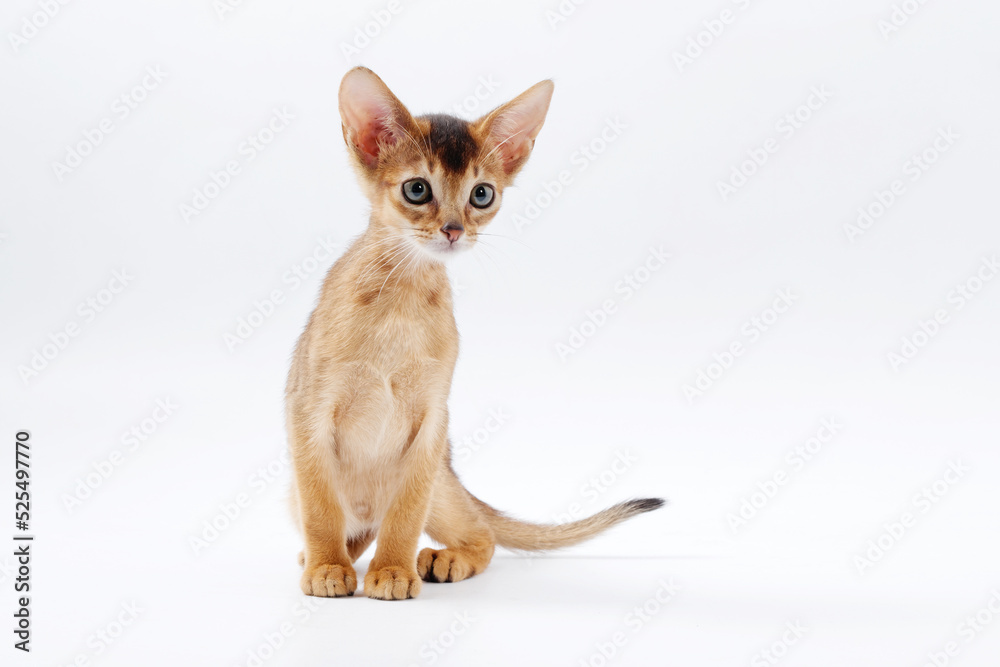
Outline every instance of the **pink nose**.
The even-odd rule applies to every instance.
[[[448,222],[441,228],[441,232],[445,234],[450,243],[454,243],[460,238],[464,231],[464,227],[458,222]]]

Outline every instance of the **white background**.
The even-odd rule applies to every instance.
[[[3,7],[0,205],[0,410],[3,540],[13,531],[13,437],[20,428],[32,433],[33,650],[29,657],[12,649],[13,558],[1,548],[3,664],[210,665],[266,665],[764,665],[769,646],[785,665],[923,665],[930,657],[965,666],[994,664],[1000,647],[999,611],[997,330],[1000,280],[976,282],[981,264],[1000,250],[996,211],[998,6],[988,2],[928,2],[888,35],[893,2],[586,2],[553,27],[555,3],[406,1],[357,55],[342,51],[387,3],[249,0],[221,17],[212,2],[69,2],[21,45],[11,44],[41,5],[19,0]],[[450,111],[492,81],[484,100],[468,99],[463,116],[474,118],[545,77],[557,82],[551,109],[530,161],[489,231],[498,235],[451,268],[462,347],[450,405],[456,450],[500,409],[506,422],[455,462],[469,489],[497,507],[533,521],[595,510],[629,497],[664,496],[671,504],[574,550],[535,560],[500,552],[485,575],[454,585],[427,585],[416,601],[390,604],[362,598],[320,601],[304,614],[295,559],[301,545],[288,517],[282,391],[290,353],[333,257],[309,262],[320,238],[343,247],[366,225],[366,208],[344,152],[335,93],[344,71],[360,62],[374,69],[415,113]],[[180,211],[232,159],[241,169],[201,213],[185,221]],[[778,149],[725,201],[717,187],[770,138]],[[780,291],[790,290],[795,303],[753,341],[741,331]],[[910,360],[894,369],[888,357],[941,309],[947,319]],[[652,246],[672,256],[629,300],[614,287],[644,264]],[[224,338],[276,289],[284,300],[232,351]],[[54,169],[106,117],[114,129],[61,181]],[[897,179],[902,193],[868,229],[850,239],[845,229]],[[617,308],[574,354],[562,359],[557,350],[609,298]],[[239,147],[269,123],[274,108],[295,116],[251,161]],[[785,457],[815,434],[825,418],[842,426],[805,465],[795,466]],[[123,269],[133,279],[91,320],[79,308]],[[190,541],[240,497],[249,505],[197,554]],[[124,119],[115,100],[142,83],[147,66],[166,75]],[[912,162],[949,129],[957,137],[915,181]],[[931,503],[914,497],[946,475],[953,462],[966,470]],[[719,378],[693,402],[682,391],[704,369]],[[735,341],[745,349],[724,372],[707,367]],[[132,602],[143,611],[118,635],[119,609]],[[149,421],[159,398],[179,405],[161,424]],[[554,199],[542,195],[563,169],[571,180]],[[150,434],[130,452],[122,434],[145,426]],[[804,120],[790,137],[775,124],[797,111]],[[731,525],[744,500],[759,505],[745,525]],[[595,141],[610,120],[625,125],[611,143]],[[106,480],[92,474],[117,450],[123,453]],[[96,488],[71,508],[66,502],[89,477]],[[676,57],[699,37],[706,46],[680,66]],[[914,518],[897,539],[885,531],[906,513]],[[827,102],[803,108],[814,88],[830,92]],[[299,285],[286,277],[295,265],[313,268]],[[868,565],[859,562],[879,539],[886,550]],[[957,284],[979,290],[959,308]],[[35,352],[50,356],[25,380]],[[982,609],[980,631],[961,625]],[[75,323],[81,329],[68,342],[57,334]]]

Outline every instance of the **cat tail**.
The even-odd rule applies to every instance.
[[[480,509],[483,517],[492,530],[497,544],[511,549],[530,551],[543,551],[571,546],[591,538],[613,526],[637,515],[660,508],[665,504],[665,500],[658,498],[635,499],[622,502],[583,519],[561,524],[539,524],[522,521],[509,517],[475,497],[469,494]]]

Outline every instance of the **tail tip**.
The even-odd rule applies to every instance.
[[[637,514],[652,511],[660,508],[666,504],[666,500],[659,498],[645,498],[630,500],[625,503],[626,509],[631,513]]]

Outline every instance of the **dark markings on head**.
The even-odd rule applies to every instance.
[[[470,162],[478,152],[478,146],[469,131],[469,125],[466,121],[444,114],[433,114],[422,117],[430,123],[430,131],[428,136],[431,149],[447,170],[456,173],[464,172]]]

